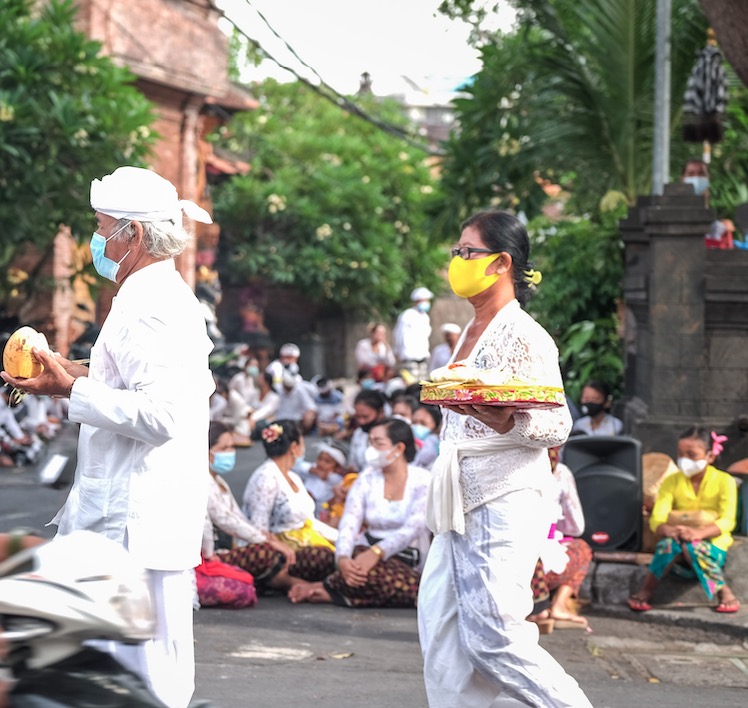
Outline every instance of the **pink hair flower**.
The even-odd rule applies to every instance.
[[[714,456],[718,456],[722,452],[724,448],[722,443],[726,442],[728,439],[728,437],[724,435],[719,435],[712,431],[711,436],[713,442],[711,451]]]

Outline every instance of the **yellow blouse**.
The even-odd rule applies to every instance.
[[[659,490],[656,501],[649,521],[652,531],[656,531],[659,526],[667,522],[670,511],[714,511],[719,516],[715,522],[722,532],[719,536],[709,539],[714,546],[726,551],[733,543],[731,532],[736,524],[737,500],[737,487],[734,478],[710,465],[706,470],[696,495],[690,479],[680,471],[665,478]]]

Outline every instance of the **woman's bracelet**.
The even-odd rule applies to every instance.
[[[376,545],[371,545],[370,549],[380,560],[384,558],[385,553],[384,551],[380,546]]]

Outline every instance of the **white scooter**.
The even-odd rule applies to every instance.
[[[9,701],[13,708],[66,708],[70,707],[145,708],[165,708],[140,678],[117,662],[112,656],[86,645],[91,640],[110,640],[126,643],[140,643],[151,637],[154,624],[152,607],[144,572],[121,546],[97,534],[78,532],[20,552],[0,565],[0,666],[4,666],[11,686]]]

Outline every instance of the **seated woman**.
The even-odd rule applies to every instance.
[[[422,404],[413,412],[412,425],[413,432],[416,439],[417,451],[413,464],[430,471],[439,453],[439,433],[441,428],[442,418],[441,410],[438,406]]]
[[[572,434],[585,434],[595,436],[614,436],[623,434],[623,422],[610,413],[613,398],[608,387],[603,381],[590,380],[583,387],[580,400],[580,407],[582,416],[575,421],[572,428]]]
[[[369,432],[370,444],[366,451],[367,464],[349,491],[340,525],[336,551],[338,570],[320,582],[295,584],[288,594],[292,602],[327,602],[350,607],[415,607],[421,573],[430,543],[430,534],[426,525],[426,498],[430,477],[427,471],[409,464],[415,456],[415,445],[410,426],[402,420],[389,418],[376,422]]]
[[[681,434],[678,443],[678,472],[667,477],[660,486],[650,520],[650,527],[658,539],[654,556],[642,586],[627,602],[633,611],[646,611],[652,609],[650,601],[657,584],[671,570],[683,577],[697,578],[710,601],[717,594],[719,601],[714,610],[721,613],[735,613],[740,607],[740,603],[725,581],[723,569],[728,551],[733,542],[732,532],[736,522],[737,496],[736,481],[729,475],[711,465],[721,451],[724,438],[699,427],[694,427]]]
[[[333,552],[326,548],[306,548],[296,550],[268,530],[260,528],[247,518],[240,508],[223,476],[234,469],[236,455],[231,430],[224,423],[212,422],[209,431],[209,456],[210,482],[208,504],[202,551],[204,561],[219,559],[225,563],[250,573],[258,590],[268,588],[287,590],[300,578],[315,579],[331,571],[334,567]],[[206,578],[201,578],[202,570],[198,567],[198,589],[201,605],[246,606],[246,591],[247,579],[232,573],[215,571]],[[232,538],[232,549],[215,551],[214,527],[220,530]]]
[[[574,601],[587,574],[592,560],[592,551],[589,545],[579,537],[584,532],[585,520],[573,473],[568,467],[559,461],[559,447],[548,449],[554,480],[555,499],[560,515],[555,524],[555,534],[560,544],[561,556],[554,552],[552,562],[545,558],[538,561],[532,584],[535,606],[530,619],[539,623],[542,634],[553,629],[571,628],[588,629],[587,619],[576,612]]]
[[[338,531],[315,517],[315,501],[307,491],[300,477],[292,469],[296,461],[304,459],[305,447],[299,422],[284,419],[273,422],[262,430],[261,437],[268,459],[259,466],[248,480],[243,496],[243,510],[252,523],[261,530],[270,532],[295,549],[306,547],[325,547],[332,558]]]

